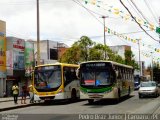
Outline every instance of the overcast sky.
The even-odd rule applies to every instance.
[[[46,39],[63,42],[70,46],[76,41],[83,35],[85,35],[89,37],[93,40],[98,43],[104,43],[103,32],[103,19],[101,18],[101,14],[109,17],[105,19],[105,23],[107,27],[119,33],[131,33],[126,35],[130,37],[130,38],[137,39],[141,38],[141,49],[144,53],[148,54],[153,50],[153,58],[157,59],[159,57],[160,53],[155,52],[155,50],[147,46],[150,45],[154,48],[160,48],[160,44],[151,38],[143,32],[138,32],[143,30],[133,21],[129,20],[125,20],[119,16],[107,10],[110,8],[116,8],[123,11],[123,15],[128,14],[127,10],[122,6],[119,0],[86,0],[88,4],[85,4],[85,0],[40,0],[40,39]],[[36,0],[0,0],[0,19],[6,22],[7,36],[12,36],[19,37],[25,39],[36,39]],[[139,10],[139,12],[136,10],[131,0],[122,0],[131,12],[134,17],[143,19],[145,21],[139,13],[141,12],[147,21],[148,21],[158,27],[158,19],[160,15],[160,0],[132,0]],[[135,59],[138,60],[138,45],[134,43],[118,37],[115,35],[106,33],[106,41],[107,45],[111,46],[118,45],[128,45],[132,46],[132,50],[135,55]],[[159,38],[158,34],[154,31],[147,31],[151,29],[142,26],[154,39],[158,40]],[[147,57],[143,54],[141,54],[141,60],[146,61],[146,65],[151,64],[151,57]],[[91,11],[89,13],[84,7]],[[98,4],[101,7],[97,7],[97,2]],[[78,1],[82,4],[77,4]],[[143,43],[146,46],[142,46]],[[133,34],[132,32],[137,32]],[[95,2],[96,4],[91,3]]]

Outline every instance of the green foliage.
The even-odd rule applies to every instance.
[[[104,60],[104,52],[105,48],[104,45],[100,44],[95,45],[97,44],[95,44],[91,49],[90,47],[89,54],[89,60]]]
[[[153,80],[156,81],[158,82],[156,83],[160,83],[160,78],[159,80],[160,76],[160,71],[159,62],[153,62]],[[152,70],[151,68],[150,71]]]
[[[139,67],[135,60],[134,59],[134,55],[131,50],[126,50],[125,53],[125,63],[126,65],[130,65],[134,67],[135,69],[139,69]]]
[[[74,63],[76,64],[85,61],[103,60],[107,59],[108,60],[113,61],[124,64],[130,65],[136,68],[138,66],[133,58],[135,56],[132,53],[132,51],[126,51],[125,55],[126,59],[124,61],[121,56],[114,53],[112,51],[109,47],[101,44],[97,44],[90,39],[90,38],[86,36],[82,36],[80,39],[81,40],[76,41],[63,55],[60,59],[60,62],[67,63]],[[107,57],[108,58],[104,58],[104,54],[106,51]]]
[[[67,63],[71,63],[72,64],[76,63],[77,64],[79,62],[80,54],[81,51],[79,47],[75,45],[76,46],[73,46],[65,52],[61,58],[60,57],[60,62]]]

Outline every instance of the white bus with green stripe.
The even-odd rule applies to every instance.
[[[78,70],[78,76],[80,80],[80,98],[83,99],[88,99],[88,101],[90,104],[94,102],[94,100],[99,99],[105,99],[112,98],[118,100],[123,96],[128,95],[134,90],[134,81],[133,74],[134,72],[133,67],[127,65],[121,64],[111,61],[88,61],[80,64],[80,66]]]

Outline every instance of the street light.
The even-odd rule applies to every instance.
[[[159,18],[159,28],[160,26],[160,16]],[[159,40],[160,38],[160,33],[159,35]],[[159,42],[160,44],[160,39]]]
[[[153,82],[153,52],[149,52],[151,53],[151,79]]]
[[[138,42],[142,39],[137,39],[138,43],[139,55],[139,62],[140,72],[140,76],[142,76],[142,71],[141,62],[140,49],[140,42]]]
[[[104,44],[106,47],[106,43],[105,32],[105,18],[108,18],[108,16],[104,16],[100,17],[103,18],[104,30]],[[106,54],[106,50],[105,52],[105,61],[107,56]]]
[[[40,65],[40,40],[39,27],[39,0],[37,0],[37,65]]]

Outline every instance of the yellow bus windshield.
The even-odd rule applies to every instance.
[[[61,75],[61,67],[57,65],[58,66],[43,66],[35,68],[34,75],[34,86],[36,90],[40,92],[45,91],[47,92],[48,90],[48,92],[53,90],[58,89],[58,87],[62,84]]]

